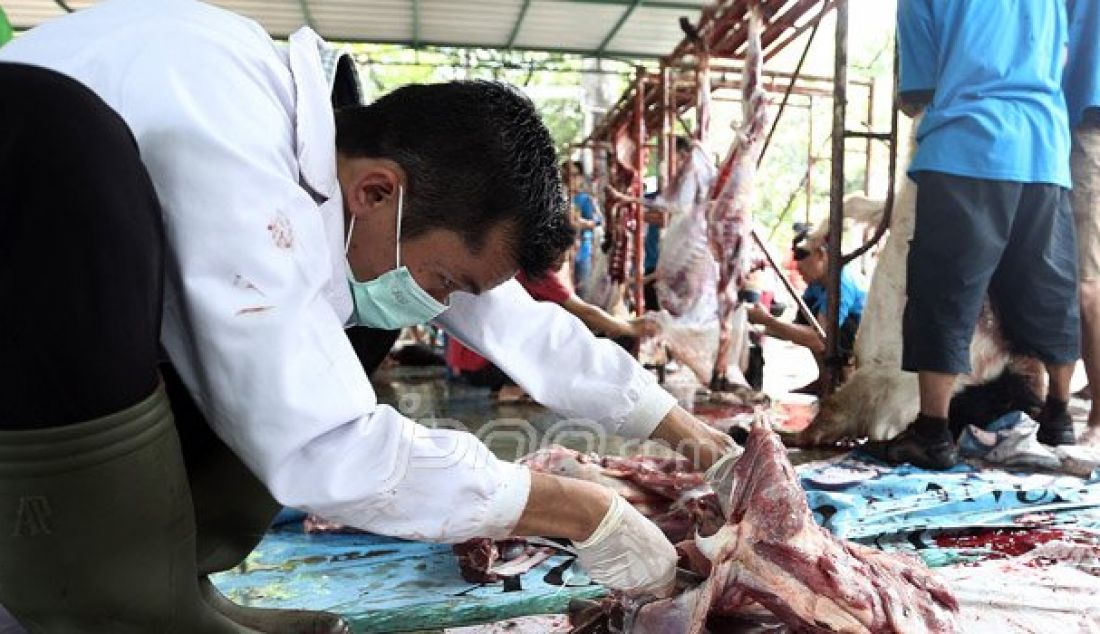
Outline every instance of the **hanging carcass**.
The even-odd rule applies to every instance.
[[[745,336],[735,336],[734,313],[740,309],[740,322],[744,324],[744,311],[740,306],[738,293],[750,268],[750,250],[757,166],[763,149],[768,119],[768,99],[762,85],[762,51],[761,40],[762,20],[759,7],[754,6],[749,19],[747,46],[742,83],[742,98],[743,118],[729,156],[725,161],[712,191],[713,204],[708,222],[710,244],[719,265],[717,296],[720,331],[718,351],[711,380],[712,389],[725,390],[730,386],[727,370],[731,359],[740,357],[731,353],[740,350]]]
[[[690,156],[674,179],[669,192],[663,197],[674,214],[662,241],[661,256],[657,268],[657,291],[662,307],[671,315],[661,323],[674,356],[686,363],[701,381],[722,392],[746,383],[738,368],[748,335],[743,310],[739,310],[738,292],[748,271],[756,166],[762,151],[768,117],[767,98],[762,86],[761,16],[758,6],[750,12],[742,86],[743,117],[730,152],[717,171],[711,163],[705,146],[710,119],[710,68],[704,42],[696,36],[698,59],[697,137]]]

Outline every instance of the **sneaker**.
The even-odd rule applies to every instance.
[[[1063,411],[1059,416],[1048,417],[1045,412],[1041,412],[1038,418],[1039,426],[1037,437],[1040,443],[1050,446],[1067,445],[1076,445],[1072,419],[1068,412]]]
[[[863,451],[880,460],[894,464],[909,463],[917,467],[930,470],[945,470],[954,467],[959,461],[956,445],[949,437],[939,438],[927,438],[920,435],[910,426],[892,440],[881,442],[870,442],[860,447]]]

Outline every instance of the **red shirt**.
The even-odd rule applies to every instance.
[[[557,274],[551,272],[540,278],[532,279],[527,277],[523,272],[518,272],[515,278],[536,301],[545,301],[562,304],[570,298],[572,293],[561,281]]]
[[[562,304],[572,296],[572,292],[561,281],[555,273],[547,273],[544,277],[535,279],[528,278],[523,272],[518,272],[515,278],[536,301],[545,301]],[[449,337],[445,354],[446,362],[450,369],[458,373],[469,372],[476,372],[483,369],[489,365],[489,361],[465,346],[453,337]]]

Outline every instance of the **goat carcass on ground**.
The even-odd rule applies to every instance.
[[[735,468],[728,523],[712,536],[680,545],[684,566],[707,578],[702,584],[674,598],[646,603],[631,616],[629,631],[639,634],[696,634],[708,631],[708,623],[735,615],[762,614],[761,606],[797,632],[902,633],[955,632],[958,605],[950,590],[918,558],[898,553],[887,553],[836,538],[814,522],[804,494],[778,437],[762,419],[754,423],[743,454]]]
[[[908,161],[899,161],[899,172],[895,175],[896,193],[890,230],[873,274],[854,348],[857,369],[835,393],[822,401],[819,412],[812,423],[792,441],[797,445],[833,444],[841,440],[867,438],[874,441],[887,440],[898,435],[919,413],[919,392],[917,374],[902,371],[902,320],[906,299],[906,279],[908,252],[915,225],[917,186],[905,173]],[[1004,373],[1013,364],[1015,371],[1034,376],[1036,372],[1033,362],[1027,359],[1013,360],[994,313],[987,304],[983,309],[971,343],[971,375],[959,378],[957,390],[973,385],[987,384]],[[854,195],[845,201],[845,215],[853,208],[859,208],[869,221],[876,215],[865,213],[867,209],[877,207],[880,215],[884,204]],[[916,149],[916,139],[910,135],[910,149]],[[919,117],[911,122],[914,133],[919,124]],[[1039,386],[1033,381],[1033,390]]]

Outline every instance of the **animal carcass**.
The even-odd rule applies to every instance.
[[[719,265],[717,292],[719,321],[721,326],[718,352],[711,384],[720,389],[727,383],[725,374],[735,342],[733,335],[733,315],[739,304],[738,293],[748,272],[757,164],[762,153],[768,119],[767,98],[761,82],[763,57],[761,43],[762,20],[759,7],[754,7],[749,18],[747,49],[742,84],[743,120],[730,154],[715,184],[714,205],[708,224],[711,245]]]
[[[658,295],[662,305],[676,320],[671,325],[703,332],[716,320],[719,330],[716,350],[688,343],[691,332],[679,338],[686,342],[679,346],[675,334],[666,335],[675,357],[685,361],[703,382],[709,382],[713,388],[723,390],[734,384],[745,384],[743,376],[726,377],[731,359],[739,363],[746,335],[744,318],[735,323],[734,314],[739,305],[738,292],[743,283],[749,251],[756,166],[762,151],[768,117],[767,98],[762,86],[761,19],[758,8],[754,8],[749,18],[747,51],[742,83],[743,118],[731,150],[718,171],[711,165],[705,147],[710,105],[709,65],[705,53],[699,55],[698,118],[699,140],[694,143],[691,156],[673,181],[670,194],[665,197],[674,211],[678,211],[664,237],[657,269]],[[698,360],[703,357],[710,361],[709,377]],[[670,323],[662,323],[666,333],[671,333]]]
[[[735,467],[735,486],[731,496],[729,521],[713,536],[680,545],[684,566],[707,578],[700,585],[674,598],[650,602],[634,612],[630,631],[639,634],[695,634],[707,631],[707,621],[739,614],[760,614],[762,607],[798,632],[900,633],[955,632],[958,604],[949,589],[917,558],[898,553],[887,553],[842,540],[816,525],[782,444],[764,421],[758,419],[750,433],[744,453]]]

